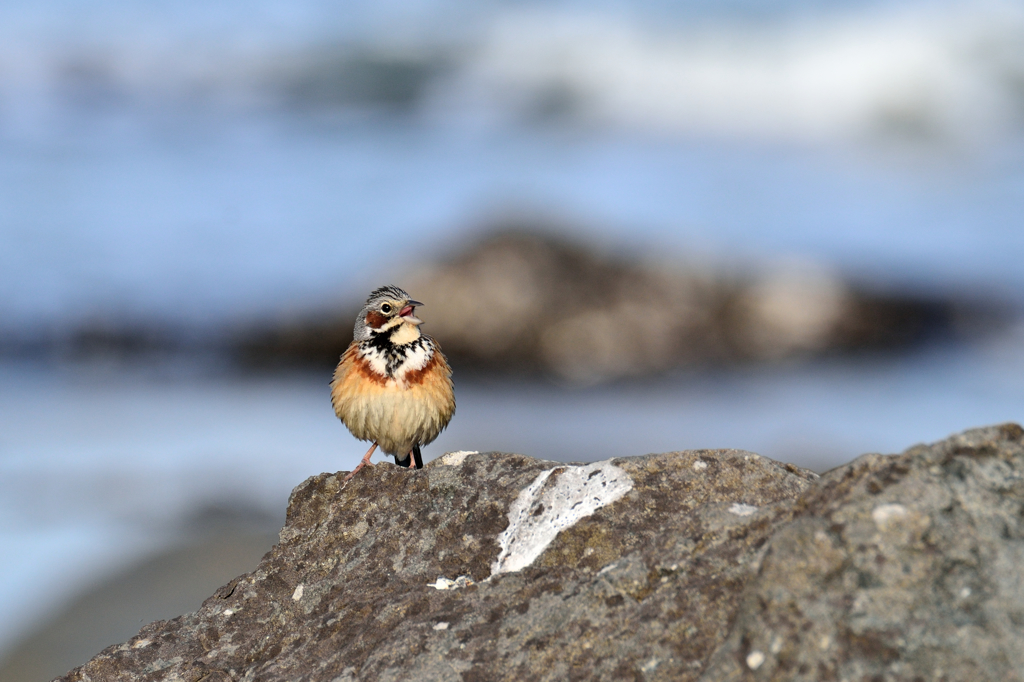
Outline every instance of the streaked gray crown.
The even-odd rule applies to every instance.
[[[410,295],[402,289],[392,285],[387,285],[374,290],[369,296],[364,306],[358,315],[355,322],[354,333],[354,339],[359,340],[364,340],[370,337],[370,331],[365,322],[366,314],[370,311],[378,308],[381,303],[391,300],[395,300],[404,302],[410,300]]]
[[[378,288],[371,293],[364,307],[364,312],[375,307],[381,302],[388,299],[401,300],[410,300],[409,294],[403,290],[393,285],[386,285]]]

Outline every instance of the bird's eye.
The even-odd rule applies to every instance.
[[[381,311],[386,314],[391,312],[392,311],[392,307],[389,303],[385,303],[381,305]]]

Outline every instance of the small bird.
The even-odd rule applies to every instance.
[[[370,463],[370,457],[378,446],[400,466],[423,468],[420,447],[433,441],[448,424],[455,411],[455,400],[450,368],[436,341],[419,331],[422,320],[415,316],[415,307],[424,305],[410,298],[409,294],[396,286],[384,286],[373,291],[355,321],[353,341],[342,355],[331,382],[331,397],[335,413],[356,438],[373,442],[358,466],[344,480],[348,480]]]

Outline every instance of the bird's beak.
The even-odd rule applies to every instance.
[[[414,325],[419,325],[423,323],[422,320],[414,315],[414,310],[415,306],[424,304],[414,300],[409,300],[405,306],[400,311],[398,315],[406,321]]]

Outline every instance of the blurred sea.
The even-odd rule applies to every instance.
[[[401,284],[403,270],[456,249],[491,220],[512,214],[541,216],[601,248],[668,261],[697,258],[739,269],[750,263],[818,262],[880,289],[965,294],[1024,304],[1024,6],[1008,2],[849,1],[521,2],[130,2],[101,2],[11,2],[0,5],[0,348],[28,346],[90,324],[161,325],[186,337],[207,335],[260,318],[352,302],[386,280]],[[174,541],[197,510],[226,504],[282,517],[287,491],[311,474],[351,468],[365,449],[333,418],[324,375],[243,376],[203,359],[138,364],[55,362],[21,355],[0,356],[0,610],[0,654],[30,627],[89,582]],[[578,389],[457,375],[459,414],[426,456],[454,449],[519,451],[539,457],[580,460],[698,447],[737,447],[823,470],[868,451],[891,452],[971,426],[1024,418],[1024,333],[1018,328],[969,347],[929,347],[916,355],[673,375],[655,381]]]

